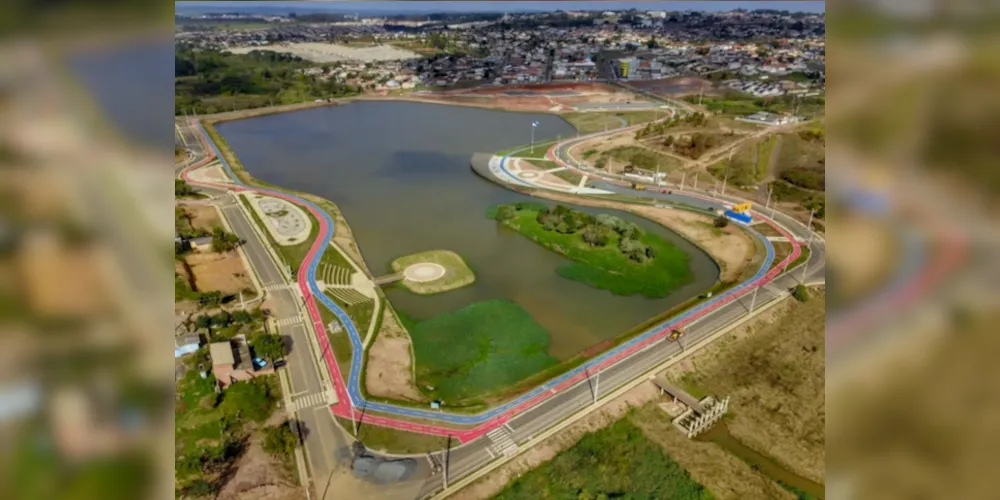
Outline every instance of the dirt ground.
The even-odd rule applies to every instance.
[[[871,218],[852,217],[848,218],[835,219],[838,242],[838,247],[852,250],[832,252],[828,259],[830,266],[836,270],[838,294],[844,297],[859,297],[884,282],[886,271],[894,268],[893,260],[897,257],[890,231]]]
[[[544,173],[539,177],[533,178],[532,181],[535,182],[562,187],[572,187],[572,184],[554,174]],[[518,158],[516,160],[518,165],[522,171],[531,172],[542,172],[546,169],[542,168],[530,162],[531,161]]]
[[[286,475],[282,465],[264,451],[260,444],[259,437],[252,440],[247,450],[234,466],[235,472],[233,476],[225,485],[216,498],[220,500],[297,500],[306,498],[305,490],[293,483]]]
[[[804,303],[789,299],[718,342],[718,347],[702,352],[675,365],[667,372],[669,378],[694,385],[708,393],[729,396],[732,416],[727,420],[731,434],[748,446],[771,456],[795,472],[818,482],[823,482],[825,467],[824,451],[825,447],[825,294],[813,289],[811,301]]]
[[[651,383],[644,383],[604,405],[579,421],[528,450],[510,462],[500,467],[480,480],[461,490],[451,497],[456,500],[475,500],[489,498],[501,491],[509,482],[524,473],[555,457],[558,453],[572,446],[584,435],[600,429],[618,420],[627,414],[630,409],[641,406],[659,398],[659,390]]]
[[[58,236],[47,234],[39,234],[26,237],[16,258],[20,281],[18,291],[32,311],[39,316],[55,316],[64,317],[87,316],[92,317],[107,311],[110,301],[111,285],[105,267],[111,257],[104,251],[93,246],[76,248],[69,247],[60,242]]]
[[[732,281],[739,277],[748,264],[752,262],[755,249],[754,243],[746,233],[739,229],[731,226],[720,230],[712,226],[712,219],[707,216],[682,210],[635,205],[611,201],[590,199],[550,192],[538,191],[534,195],[551,200],[590,206],[604,207],[627,211],[643,216],[679,233],[706,251],[721,267],[720,281]]]
[[[213,206],[205,204],[181,203],[177,203],[188,215],[193,229],[202,229],[207,231],[211,231],[216,227],[222,227],[222,223],[217,209]]]
[[[399,324],[394,314],[386,308],[383,312],[383,319],[380,330],[374,342],[369,349],[365,379],[367,391],[374,396],[411,401],[423,402],[427,400],[414,384],[411,350],[411,341],[408,334]]]
[[[192,271],[197,291],[220,291],[224,294],[233,294],[245,289],[252,289],[253,285],[242,260],[236,251],[223,253],[192,253],[186,256],[185,259]]]

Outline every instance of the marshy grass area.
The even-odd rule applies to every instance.
[[[709,490],[691,478],[690,474],[669,456],[662,447],[649,439],[628,417],[602,429],[583,436],[577,443],[535,469],[521,475],[493,498],[497,500],[533,500],[541,498],[591,499],[604,498],[660,498],[706,500],[716,498]]]
[[[489,300],[471,304],[455,311],[439,314],[423,322],[401,317],[411,336],[415,356],[417,385],[429,396],[454,405],[499,391],[556,364],[558,360],[547,352],[549,345],[549,333],[516,303],[506,300]]]
[[[592,216],[569,209],[561,216],[552,211],[553,216],[578,219],[574,228],[562,227],[565,223],[549,228],[539,221],[548,215],[547,209],[533,204],[513,204],[499,208],[508,207],[509,217],[501,217],[499,210],[491,212],[500,223],[518,232],[546,248],[562,255],[574,262],[560,265],[555,271],[564,278],[581,282],[598,289],[607,290],[617,295],[640,295],[650,298],[663,298],[693,279],[689,264],[689,256],[674,245],[657,235],[629,227],[626,232],[601,227]],[[644,252],[629,252],[631,245],[645,248]],[[598,239],[592,244],[587,241],[591,234],[596,234]],[[621,227],[628,225],[619,220]]]
[[[647,122],[666,117],[667,113],[663,111],[649,110],[651,111],[609,112],[584,112],[566,113],[559,115],[565,120],[575,127],[582,134],[588,134],[622,127],[622,120],[628,126]]]

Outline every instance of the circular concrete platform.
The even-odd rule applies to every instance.
[[[418,263],[407,267],[404,271],[404,276],[406,280],[420,283],[433,281],[439,279],[444,276],[446,271],[444,267],[435,263]]]

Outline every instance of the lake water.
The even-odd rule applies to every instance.
[[[568,260],[485,218],[486,209],[495,204],[534,199],[497,186],[472,172],[469,162],[472,153],[501,150],[530,142],[532,121],[541,122],[535,130],[535,141],[572,136],[576,130],[555,115],[514,113],[462,107],[406,102],[362,102],[267,116],[221,124],[217,127],[250,173],[265,182],[325,197],[339,206],[351,227],[368,266],[375,276],[391,272],[390,263],[397,257],[433,249],[448,249],[463,256],[478,278],[472,286],[432,296],[420,296],[399,288],[389,288],[386,295],[396,309],[419,320],[487,299],[507,299],[517,302],[551,333],[550,353],[562,360],[615,335],[713,286],[720,270],[709,256],[674,233],[630,214],[616,213],[676,243],[690,255],[695,281],[664,299],[651,300],[640,297],[621,297],[558,277],[555,268]]]

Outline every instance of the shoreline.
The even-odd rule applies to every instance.
[[[379,97],[361,96],[338,99],[332,102],[309,103],[245,110],[196,118],[219,149],[219,153],[227,159],[235,175],[249,185],[278,190],[311,201],[330,214],[341,230],[333,232],[332,241],[351,257],[368,276],[372,275],[348,222],[335,203],[318,196],[270,184],[255,178],[248,172],[216,127],[215,124],[267,115],[326,106],[337,106],[357,101],[402,101],[471,106],[461,103],[443,103],[398,96]],[[620,332],[611,339],[587,349],[557,365],[559,370],[545,370],[520,382],[497,391],[474,398],[491,407],[529,391],[537,385],[562,374],[635,336],[651,323],[661,323],[669,316],[680,314],[692,306],[688,300],[633,327]],[[396,405],[413,407],[413,402],[368,393],[366,381],[369,366],[369,351],[383,336],[381,331],[376,331],[372,340],[364,346],[360,389],[367,398]],[[411,374],[416,375],[416,361],[410,332],[398,321],[398,313],[379,289],[380,297],[387,303],[397,327],[405,331],[409,346]],[[722,268],[716,258],[702,246],[681,232],[658,221],[637,213],[641,217],[665,228],[685,239],[708,256],[719,269],[721,277]],[[423,394],[418,387],[416,377],[413,376],[411,387]],[[525,193],[535,198],[552,199],[540,196],[526,189]],[[584,197],[566,195],[574,199],[581,198],[581,205],[591,200]],[[722,281],[717,281],[711,290],[717,289]],[[496,109],[480,106],[472,106],[487,109]],[[383,309],[383,320],[387,313]]]

